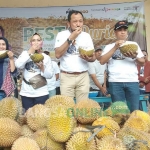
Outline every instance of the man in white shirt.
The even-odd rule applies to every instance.
[[[96,60],[93,62],[89,62],[88,65],[89,66],[88,70],[90,77],[90,91],[99,91],[98,97],[99,97],[103,96],[107,94],[106,83],[106,64],[102,65],[100,64],[99,60],[101,56],[102,52],[102,49],[99,47],[95,47],[95,52]]]
[[[114,31],[117,39],[115,43],[110,44],[105,47],[101,57],[100,60],[100,64],[104,64],[108,62],[109,82],[109,91],[111,95],[112,101],[125,101],[129,102],[131,112],[135,110],[139,109],[139,86],[137,64],[142,65],[144,65],[145,60],[142,52],[139,46],[136,42],[131,42],[138,46],[138,51],[134,53],[130,51],[130,52],[125,53],[124,55],[120,52],[119,48],[122,44],[126,42],[128,35],[127,29],[129,24],[125,21],[120,21],[118,22],[117,22],[114,28]]]
[[[61,72],[60,79],[60,90],[62,95],[64,95],[69,96],[73,98],[76,97],[77,102],[80,100],[89,98],[88,97],[89,91],[89,76],[87,71],[88,69],[88,62],[91,61],[91,62],[96,60],[94,53],[90,58],[86,55],[79,55],[79,47],[89,47],[93,49],[94,49],[93,43],[91,37],[88,33],[82,31],[83,23],[83,15],[80,11],[72,10],[70,10],[68,16],[68,29],[57,34],[55,45],[55,54],[56,58],[60,59],[60,68]]]

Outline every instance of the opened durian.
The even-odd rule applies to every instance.
[[[116,122],[110,117],[100,117],[100,118],[94,121],[92,125],[93,126],[97,126],[95,127],[100,126],[104,126],[104,127],[99,133],[98,131],[97,137],[100,138],[105,137],[103,136],[113,135],[117,132],[119,132],[120,128],[117,122]],[[95,133],[98,129],[99,128],[95,128]]]
[[[94,51],[94,49],[87,47],[79,47],[79,52],[81,55],[85,55],[89,56],[89,57],[93,55]]]
[[[0,50],[0,59],[2,59],[8,57],[8,53],[7,55],[8,50]]]
[[[132,53],[136,53],[138,50],[138,46],[134,43],[130,41],[126,41],[126,42],[122,44],[119,48],[121,53],[123,54],[128,52],[131,51]]]
[[[44,57],[40,52],[39,54],[36,50],[35,53],[29,57],[33,60],[34,63],[38,63],[42,61],[43,61]]]

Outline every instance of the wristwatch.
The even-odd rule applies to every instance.
[[[72,40],[71,40],[68,38],[67,40],[68,44],[72,44]]]

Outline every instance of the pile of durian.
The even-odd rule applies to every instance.
[[[139,110],[137,110],[131,113],[130,112],[126,103],[121,101],[112,103],[108,108],[104,110],[97,102],[91,99],[82,100],[76,104],[72,98],[65,96],[61,95],[57,95],[50,98],[46,101],[44,105],[38,104],[28,109],[25,113],[20,100],[12,97],[5,98],[0,101],[0,150],[150,150],[150,118],[149,114]]]

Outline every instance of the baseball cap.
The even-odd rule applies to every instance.
[[[95,46],[94,50],[95,48],[95,52],[99,50],[102,51],[102,50],[101,46]]]
[[[115,25],[114,30],[116,30],[122,27],[126,28],[127,30],[128,26],[128,22],[124,20],[122,21],[118,21]]]

